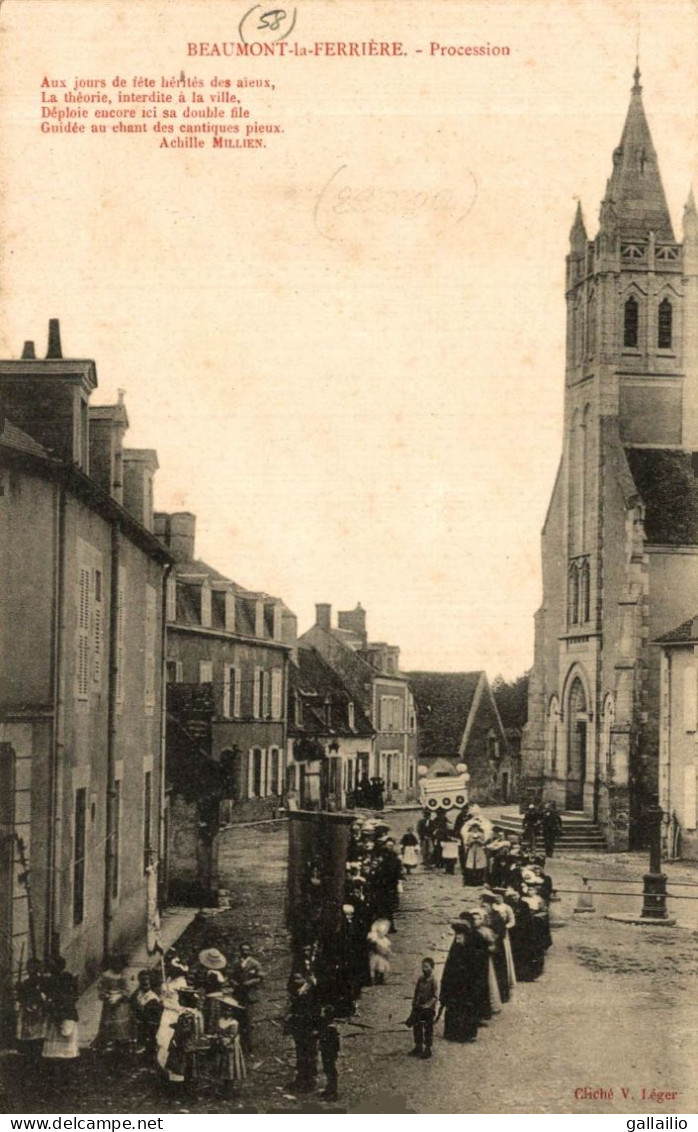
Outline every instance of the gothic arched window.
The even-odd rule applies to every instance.
[[[636,348],[638,346],[639,334],[639,308],[637,300],[631,295],[625,303],[624,310],[624,336],[623,341],[624,347]]]
[[[659,304],[658,313],[658,333],[657,344],[659,349],[670,349],[672,346],[672,333],[673,311],[671,302],[668,298],[664,298]]]
[[[573,625],[579,623],[579,574],[576,561],[570,564],[568,579],[568,605],[569,623]]]
[[[597,324],[596,309],[596,297],[593,292],[589,298],[587,314],[587,355],[590,356],[594,354],[596,350]]]
[[[590,609],[590,570],[588,557],[579,564],[578,574],[579,600],[579,614],[578,618],[580,623],[585,623],[589,621]]]

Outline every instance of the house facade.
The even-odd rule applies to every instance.
[[[531,796],[554,799],[563,810],[582,811],[600,824],[610,848],[638,847],[644,842],[644,812],[658,794],[660,680],[660,648],[654,642],[698,609],[698,492],[695,479],[698,447],[698,218],[692,195],[685,207],[682,244],[674,234],[636,72],[628,112],[601,207],[599,232],[589,239],[579,206],[571,232],[566,277],[567,331],[563,454],[542,534],[543,601],[535,617],[535,657],[529,685],[529,714],[522,747],[524,787]]]
[[[33,954],[41,958],[60,952],[83,985],[94,977],[111,949],[131,946],[146,935],[147,920],[156,910],[158,870],[162,857],[163,727],[162,697],[164,580],[172,558],[153,533],[152,478],[158,462],[153,451],[133,457],[122,441],[129,423],[123,403],[95,408],[89,404],[98,380],[94,361],[63,358],[58,323],[51,322],[47,358],[36,359],[33,343],[27,343],[21,360],[0,361],[0,572],[4,583],[0,609],[0,732],[1,818],[0,909],[4,1008],[20,963]]]
[[[693,616],[661,637],[658,642],[661,648],[660,699],[659,790],[659,803],[663,812],[663,850],[666,857],[698,858],[698,814],[697,785],[698,767],[696,755],[698,744],[698,617]]]
[[[399,669],[399,647],[380,642],[369,642],[366,626],[366,613],[359,604],[354,610],[338,612],[338,625],[333,628],[331,605],[317,604],[315,625],[299,638],[299,645],[315,648],[330,666],[334,668],[373,727],[375,734],[372,750],[368,757],[363,753],[356,773],[384,779],[386,800],[397,802],[415,800],[417,792],[417,719],[408,678]]]
[[[197,847],[203,816],[213,838],[220,822],[266,817],[278,810],[285,790],[289,640],[295,641],[295,617],[279,599],[243,588],[195,556],[195,515],[186,512],[154,515],[157,533],[176,561],[167,586],[166,624],[168,810],[170,852],[169,887],[171,898],[181,898],[200,882],[202,846]]]
[[[431,777],[456,775],[458,764],[467,764],[470,780],[468,786],[470,800],[479,804],[507,803],[517,796],[517,769],[487,676],[483,670],[465,673],[410,672],[408,676],[414,694],[418,721],[420,770],[424,770]]]
[[[293,652],[289,670],[287,790],[290,798],[295,798],[301,809],[339,811],[354,803],[356,789],[364,772],[368,773],[375,732],[361,706],[337,674],[316,649],[300,647]]]

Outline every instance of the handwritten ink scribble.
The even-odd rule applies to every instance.
[[[263,5],[257,3],[247,11],[241,20],[238,29],[241,42],[248,43],[245,33],[246,26],[249,22],[253,41],[280,42],[288,37],[292,32],[295,26],[297,17],[297,8],[290,11],[280,8],[265,9]],[[259,36],[259,32],[272,33]]]
[[[478,181],[471,170],[455,189],[441,184],[428,189],[409,185],[387,185],[376,179],[367,184],[365,170],[353,175],[349,165],[345,162],[333,172],[318,195],[313,209],[313,220],[318,231],[326,240],[339,241],[356,234],[368,224],[409,223],[412,232],[416,221],[427,223],[432,234],[436,236],[461,224],[473,209],[478,195]]]

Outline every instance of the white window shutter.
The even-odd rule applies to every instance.
[[[261,678],[261,669],[255,666],[254,671],[253,696],[253,717],[256,719],[260,718],[260,700]]]
[[[283,674],[281,668],[274,668],[271,675],[272,683],[272,699],[271,712],[273,720],[278,720],[282,718],[282,682]]]
[[[684,818],[685,828],[689,830],[695,830],[697,825],[696,802],[696,768],[694,764],[684,767]]]
[[[239,667],[234,668],[234,692],[233,713],[235,717],[239,717],[241,714],[241,671]]]
[[[222,715],[229,718],[231,714],[231,671],[234,671],[228,665],[224,669],[223,700]]]
[[[697,728],[698,702],[698,686],[695,668],[691,666],[684,670],[684,702],[683,706],[684,728],[686,732],[695,732]]]

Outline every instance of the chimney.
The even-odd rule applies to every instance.
[[[281,639],[283,643],[291,647],[290,659],[296,664],[298,663],[298,645],[297,618],[295,614],[285,606],[281,608]]]
[[[177,561],[189,561],[194,560],[196,515],[186,512],[180,512],[170,514],[169,547]]]
[[[318,627],[328,631],[331,629],[331,604],[321,603],[316,603],[316,624]]]
[[[150,449],[123,449],[123,506],[147,529],[152,532],[154,528],[153,503],[153,476],[158,467],[156,451]]]
[[[367,645],[366,612],[359,602],[353,611],[342,611],[338,612],[338,624],[340,628],[351,631],[354,634],[361,640],[363,647]]]
[[[0,360],[0,400],[3,416],[51,452],[55,459],[78,467],[88,475],[90,470],[88,407],[90,396],[97,385],[96,364],[90,360],[67,360],[62,358],[58,320],[51,320],[49,327],[49,347],[47,359],[36,359],[33,341],[25,341],[21,358]]]
[[[60,359],[63,357],[61,345],[60,328],[60,324],[58,319],[50,319],[49,321],[47,359]]]

